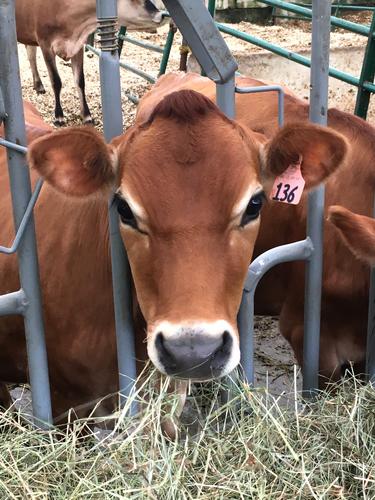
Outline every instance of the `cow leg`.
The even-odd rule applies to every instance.
[[[54,124],[57,126],[61,126],[65,124],[63,111],[61,106],[60,97],[62,85],[61,79],[58,72],[56,62],[56,57],[53,53],[50,48],[45,47],[41,47],[43,55],[47,68],[51,82],[54,93],[55,99],[55,119]]]
[[[82,119],[85,124],[93,124],[94,122],[91,116],[86,99],[85,92],[85,83],[83,67],[83,47],[76,55],[72,57],[71,61],[73,74],[76,87],[78,91],[80,102],[80,110]]]
[[[35,91],[39,94],[43,94],[46,92],[43,84],[40,77],[37,66],[37,61],[36,57],[37,53],[37,46],[25,45],[29,62],[32,73],[33,81],[33,87]]]

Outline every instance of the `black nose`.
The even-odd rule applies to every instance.
[[[166,338],[161,331],[156,335],[155,342],[155,346],[161,363],[164,367],[167,374],[180,378],[207,380],[213,378],[220,377],[229,359],[232,350],[233,340],[231,335],[228,331],[224,331],[221,335],[210,335],[202,333],[197,333],[191,330],[186,331],[172,338]]]

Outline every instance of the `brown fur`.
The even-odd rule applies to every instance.
[[[184,90],[177,92],[173,92],[165,96],[166,97],[156,105],[145,125],[150,125],[156,117],[167,119],[171,118],[176,120],[185,124],[190,124],[200,120],[201,119],[211,113],[221,116],[225,121],[227,119],[224,114],[215,106],[213,102],[202,94],[192,90]]]
[[[149,331],[160,320],[176,322],[225,320],[236,330],[236,318],[245,278],[259,228],[259,218],[243,228],[240,224],[242,213],[232,214],[239,200],[261,189],[261,174],[270,180],[275,169],[273,155],[262,152],[266,138],[224,117],[209,101],[198,94],[183,91],[164,102],[148,124],[137,124],[124,135],[113,140],[107,151],[104,139],[93,130],[76,128],[53,134],[32,109],[27,110],[26,117],[33,115],[33,124],[28,126],[28,136],[44,135],[29,147],[33,183],[38,171],[48,177],[35,209],[35,214],[49,366],[55,418],[75,406],[79,416],[89,413],[92,401],[118,390],[107,213],[108,186],[112,182],[119,191],[142,208],[138,223],[142,232],[126,226],[121,227],[133,275],[137,298]],[[0,318],[0,380],[22,382],[27,381],[27,366],[22,320],[16,317]],[[5,166],[0,169],[0,203],[4,223],[0,228],[2,241],[9,242],[13,234]],[[16,259],[0,254],[0,294],[19,288]],[[324,152],[333,141],[339,149],[345,148],[345,143],[338,135],[326,133],[317,136],[326,146],[319,149]],[[323,180],[327,172],[319,153],[307,168],[315,171],[313,178]],[[136,337],[138,359],[146,359],[146,332],[141,325]],[[298,144],[287,153],[309,158],[307,143]],[[183,120],[181,112],[188,100],[194,120]],[[277,152],[283,141],[276,134],[268,149]],[[300,134],[301,125],[288,127],[288,134]],[[107,399],[103,411],[113,409],[114,399]],[[279,228],[274,221],[267,221],[268,227],[277,232]],[[333,171],[339,166],[332,161],[327,163]],[[5,165],[5,153],[1,151],[1,164]],[[81,198],[79,202],[62,193]],[[306,132],[318,130],[306,125]],[[173,108],[181,118],[175,119]]]
[[[323,278],[320,369],[323,376],[336,378],[340,376],[341,366],[350,361],[364,366],[369,276],[368,267],[354,257],[332,224],[326,224],[324,231],[324,273]],[[360,214],[370,216],[372,212],[372,203],[375,184],[375,131],[371,125],[352,115],[332,108],[328,113],[329,127],[345,137],[348,147],[348,153],[341,167],[329,177],[326,187],[326,206],[339,204]],[[258,288],[256,295],[256,312],[260,314],[280,314],[280,331],[290,341],[299,363],[302,365],[304,285],[304,263],[296,262],[276,267],[265,276]],[[273,247],[305,238],[306,232],[307,199],[304,194],[299,205],[294,207],[271,202],[263,210],[261,228],[255,248],[255,256]],[[277,92],[264,94],[236,95],[236,116],[239,123],[269,138],[274,137],[278,130],[277,117]],[[153,91],[145,96],[138,109],[137,119],[143,121],[155,104],[168,92],[184,88],[199,90],[211,99],[215,100],[215,87],[209,80],[196,75],[169,74],[159,80]],[[308,104],[287,92],[285,99],[285,124],[297,123],[301,126],[308,121],[309,109]],[[242,86],[259,85],[264,83],[247,77],[237,77],[237,84]],[[332,149],[322,153],[326,159],[322,164],[334,158],[336,152]],[[312,156],[318,151],[319,144],[310,137]],[[285,162],[296,159],[289,155]]]
[[[34,142],[29,151],[30,166],[43,165],[43,168],[39,168],[39,173],[53,185],[57,186],[62,193],[79,197],[91,194],[103,188],[103,184],[110,184],[114,179],[114,172],[110,153],[100,134],[93,129],[82,127],[77,127],[68,131],[62,130]],[[83,163],[84,168],[80,169],[77,163]],[[77,158],[77,147],[80,151]],[[62,175],[63,179],[55,178]],[[59,164],[58,170],[54,167]],[[60,150],[64,151],[63,156]]]
[[[375,263],[375,219],[371,217],[355,214],[341,206],[330,206],[328,213],[328,220],[336,227],[344,241],[344,242],[355,256],[364,261],[372,265]]]

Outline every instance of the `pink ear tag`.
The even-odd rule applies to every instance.
[[[270,199],[289,204],[298,204],[301,198],[305,184],[301,171],[301,165],[302,159],[301,156],[297,163],[289,165],[289,166],[281,175],[277,176],[274,182],[272,190],[270,195]]]

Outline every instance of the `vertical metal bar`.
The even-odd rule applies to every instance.
[[[216,0],[208,0],[208,10],[213,18],[215,17],[216,5]]]
[[[118,38],[118,49],[119,57],[121,57],[121,55],[123,48],[124,41],[122,38]],[[125,36],[127,31],[127,30],[126,26],[121,26],[119,31],[119,35]]]
[[[305,296],[304,334],[303,369],[303,390],[306,395],[312,394],[318,387],[319,358],[322,278],[323,262],[323,232],[325,188],[321,186],[314,190],[309,196],[308,203],[307,234],[311,238],[314,249],[313,255],[307,264],[306,273]],[[329,53],[330,43],[330,26],[331,0],[312,0],[312,35],[310,113],[310,121],[323,125],[327,125],[328,89]]]
[[[250,290],[244,288],[237,320],[240,340],[241,364],[246,381],[251,385],[254,386],[254,297],[256,288],[255,286]]]
[[[120,233],[117,210],[114,202],[110,199],[109,206],[109,223],[111,250],[112,271],[117,347],[119,378],[120,404],[123,405],[132,391],[136,374],[134,335],[132,320],[130,269]],[[105,51],[103,46],[99,59],[104,134],[107,141],[121,134],[123,130],[122,120],[120,79],[118,50]],[[113,0],[96,0],[98,21],[117,18],[117,2]],[[135,411],[134,404],[131,411]]]
[[[165,42],[163,53],[160,65],[158,76],[165,74],[167,67],[172,47],[175,34],[177,29],[176,28],[173,22],[171,20],[167,38],[166,43]]]
[[[227,115],[231,119],[235,118],[235,73],[229,78],[227,82],[219,84],[218,82],[216,85],[216,103],[223,113]]]
[[[216,82],[223,83],[229,80],[238,68],[238,66],[229,49],[219,32],[217,27],[209,13],[201,1],[192,2],[191,0],[164,0],[164,4],[168,10],[173,20],[195,56],[209,78]]]
[[[28,365],[32,397],[33,412],[37,425],[44,428],[48,427],[52,422],[52,417],[50,393],[47,358],[42,312],[35,230],[33,217],[30,217],[29,223],[19,247],[18,258],[21,286],[26,296],[27,305],[24,315],[25,331],[28,359]],[[0,4],[0,45],[1,49],[0,82],[2,88],[5,108],[8,115],[4,122],[5,136],[7,140],[26,146],[26,137],[19,70],[16,33],[14,18],[14,0],[3,0]],[[29,173],[24,154],[13,150],[7,151],[14,221],[17,230],[31,197],[31,186]]]
[[[355,109],[354,113],[364,119],[366,119],[371,95],[372,93],[368,90],[363,88],[363,82],[374,82],[375,72],[375,41],[374,37],[375,31],[375,10],[374,12],[367,44],[359,80],[359,87],[357,95]]]
[[[240,94],[255,93],[261,93],[265,92],[278,91],[278,124],[280,128],[284,123],[284,100],[285,95],[283,87],[276,85],[264,85],[266,86],[246,87],[241,87],[235,86],[235,92]]]
[[[375,383],[375,267],[372,267],[371,270],[370,280],[369,303],[368,318],[367,341],[366,372],[371,383]],[[375,218],[375,198],[374,203],[373,214]]]
[[[372,267],[370,277],[369,303],[368,314],[367,340],[366,359],[366,372],[371,382],[375,383],[375,267]],[[375,73],[375,41],[374,37],[375,31],[375,12],[374,10],[370,31],[360,77],[360,83],[362,84],[366,81],[374,82]],[[371,93],[359,86],[356,102],[355,111],[356,115],[366,119],[371,95]],[[375,217],[375,200],[374,198],[373,216]]]

